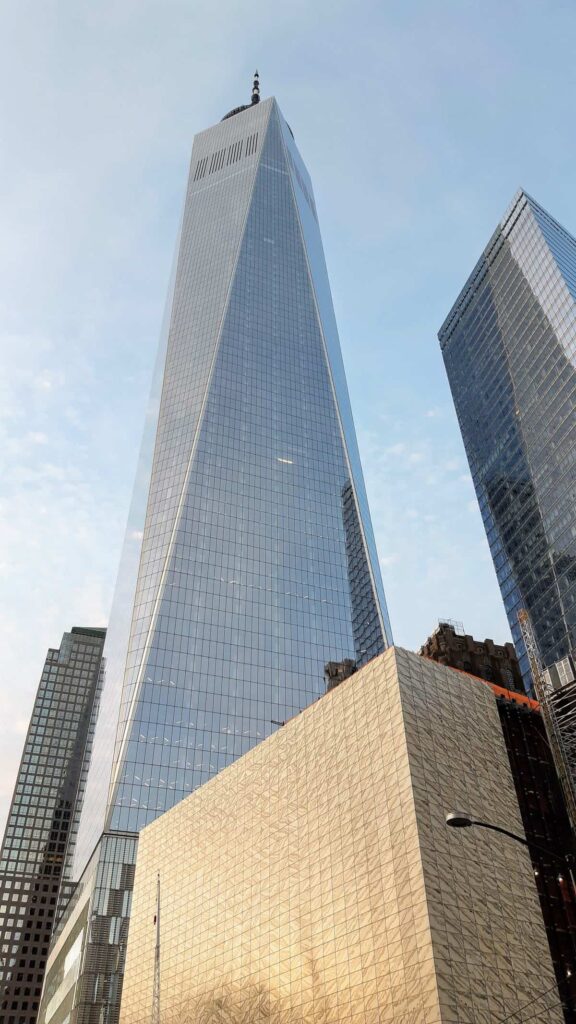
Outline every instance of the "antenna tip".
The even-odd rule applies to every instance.
[[[252,104],[256,104],[260,101],[259,86],[259,74],[257,69],[254,74],[253,86],[252,90],[251,101]]]

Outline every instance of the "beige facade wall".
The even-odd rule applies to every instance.
[[[378,1024],[494,1024],[546,990],[553,990],[528,1011],[549,1024],[562,1022],[549,955],[528,856],[519,844],[480,829],[452,832],[444,824],[445,811],[459,806],[521,833],[521,824],[492,691],[486,685],[400,649],[390,649],[143,831],[140,843],[120,1024],[149,1024],[152,1018],[157,872],[161,880],[161,1024],[262,1024]]]

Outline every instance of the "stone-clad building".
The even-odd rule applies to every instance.
[[[494,1024],[530,1002],[540,1022],[559,1024],[562,1016],[529,856],[523,846],[477,828],[456,835],[445,826],[445,812],[458,806],[522,833],[522,825],[493,691],[491,687],[400,649],[389,649],[141,832],[120,1024],[149,1024],[155,1014],[162,1024],[234,1022],[293,1024],[305,1021],[356,1024]]]
[[[497,706],[515,788],[532,862],[551,954],[568,1024],[576,1022],[576,895],[567,872],[562,870],[561,857],[574,858],[574,840],[562,787],[558,777],[539,704],[526,695],[490,682],[496,697]],[[467,652],[476,645],[479,668],[485,668],[485,660],[480,651],[482,647],[505,653],[512,645],[498,647],[486,640],[483,645],[455,630],[452,624],[441,623],[438,629],[426,642],[419,653],[452,667],[462,669],[464,660],[472,657]],[[511,659],[520,678],[518,663],[514,660],[512,647]],[[462,676],[463,685],[469,682]]]

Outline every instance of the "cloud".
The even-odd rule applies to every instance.
[[[403,442],[397,442],[396,444],[386,447],[383,451],[383,455],[392,455],[397,456],[404,455],[406,452],[406,444]]]
[[[70,625],[104,615],[110,602],[182,201],[192,132],[211,124],[248,96],[256,51],[266,54],[262,91],[277,94],[312,173],[349,376],[376,533],[384,557],[385,581],[397,640],[416,647],[440,613],[464,619],[469,630],[501,637],[505,622],[479,516],[469,515],[466,465],[435,334],[516,187],[523,167],[530,166],[532,190],[554,199],[559,215],[574,225],[574,189],[565,168],[574,165],[574,140],[565,127],[571,120],[575,70],[571,50],[575,20],[571,5],[532,5],[519,24],[515,5],[452,5],[347,5],[341,0],[258,6],[221,0],[218,19],[207,0],[138,0],[75,5],[29,4],[4,5],[0,99],[3,106],[3,163],[0,169],[0,276],[0,360],[1,544],[0,623],[3,666],[0,694],[8,703],[0,730],[29,711],[46,651]],[[20,732],[5,747],[0,783],[9,798],[22,739]],[[487,175],[485,154],[496,150],[500,158]],[[515,147],[508,146],[511,109],[515,118]],[[525,56],[538,51],[538,67]]]
[[[34,379],[33,383],[35,387],[41,391],[52,391],[53,389],[62,387],[65,382],[64,374],[60,371],[56,371],[45,369],[36,377]]]
[[[4,375],[0,411],[0,448],[2,452],[2,472],[0,476],[0,625],[3,656],[0,684],[0,747],[3,753],[0,786],[0,816],[7,810],[30,713],[48,647],[58,646],[63,632],[73,625],[106,625],[129,493],[131,469],[116,467],[109,457],[115,450],[110,438],[117,434],[119,419],[114,398],[108,411],[98,397],[90,416],[70,427],[63,415],[62,395],[69,387],[88,398],[92,391],[90,375],[85,373],[83,363],[90,354],[67,351],[67,373],[45,367],[46,354],[58,344],[37,333],[0,334],[0,352],[11,351],[10,374]],[[121,437],[116,442],[118,453],[134,463],[135,449],[128,457]],[[109,448],[104,459],[99,455],[98,438]],[[88,443],[94,430],[94,443]]]
[[[453,618],[464,621],[469,632],[507,640],[509,633],[477,502],[461,484],[471,484],[470,476],[461,472],[464,461],[460,437],[453,424],[441,417],[421,418],[391,413],[386,437],[374,428],[379,416],[377,408],[364,406],[363,417],[368,429],[359,431],[359,443],[377,545],[385,553],[380,559],[395,640],[399,644],[416,649],[422,644],[441,616],[450,613]]]
[[[387,555],[380,556],[380,564],[382,568],[387,568],[387,567],[395,564],[399,562],[400,557],[398,553],[391,553]]]

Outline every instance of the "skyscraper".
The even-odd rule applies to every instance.
[[[347,393],[311,182],[276,100],[259,101],[257,79],[251,103],[232,111],[220,123],[195,137],[173,282],[155,386],[155,413],[150,417],[107,647],[107,674],[77,848],[75,874],[96,877],[92,906],[77,905],[55,947],[46,999],[56,1006],[63,990],[64,962],[76,940],[80,981],[58,1014],[74,999],[79,1022],[96,1021],[104,1004],[109,1023],[116,1018],[128,914],[117,909],[130,889],[138,831],[261,740],[324,692],[324,663],[348,658],[362,664],[388,646],[390,632]],[[104,865],[115,861],[115,882],[108,882]]]
[[[576,241],[525,192],[520,191],[499,225],[438,335],[499,583],[526,685],[530,685],[530,674],[518,623],[518,611],[524,607],[529,613],[543,664],[549,666],[576,649]]]
[[[58,901],[69,895],[70,884],[63,876],[65,858],[74,834],[75,811],[82,788],[82,770],[86,746],[90,738],[92,714],[99,687],[105,630],[75,627],[62,638],[60,649],[49,649],[43,670],[26,739],[0,855],[0,1018],[4,1024],[34,1024],[37,1017],[49,943],[54,925]]]

